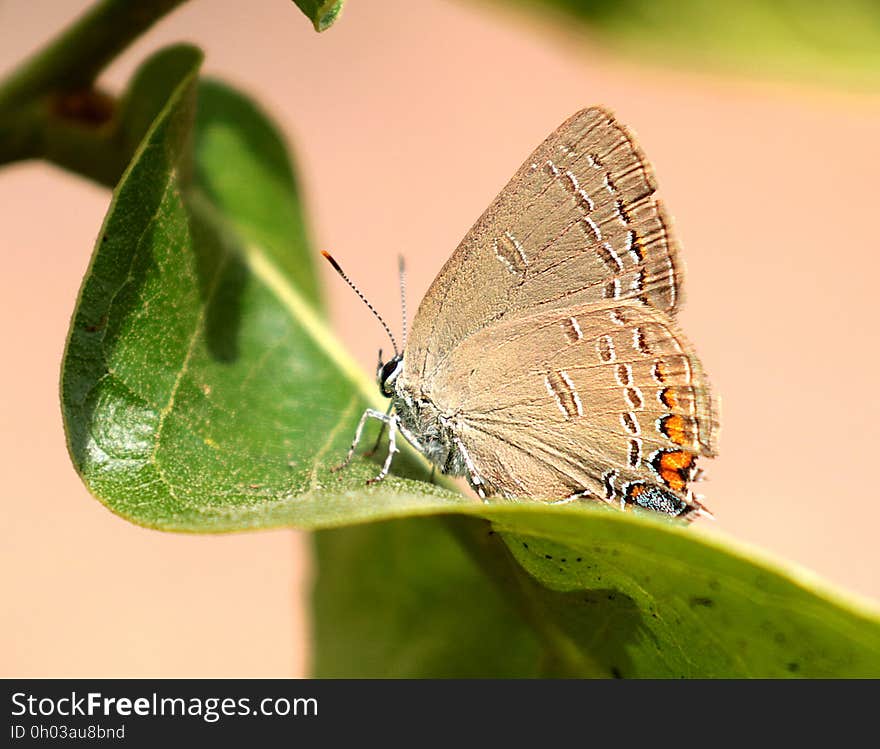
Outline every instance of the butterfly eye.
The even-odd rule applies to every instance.
[[[402,370],[402,356],[398,355],[393,358],[383,365],[380,370],[378,379],[382,394],[387,397],[391,397],[394,391],[393,386],[394,382]]]

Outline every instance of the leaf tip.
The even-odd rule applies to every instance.
[[[334,24],[342,10],[344,0],[294,0],[295,3],[305,15],[309,17],[313,24],[314,30],[320,33],[324,31]]]

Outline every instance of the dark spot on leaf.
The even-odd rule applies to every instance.
[[[582,559],[582,557],[578,557],[577,559],[576,557],[576,562],[580,563],[580,562],[584,561]]]
[[[551,560],[553,559],[552,555],[546,554],[544,556],[546,560]]]
[[[690,606],[700,606],[709,608],[714,606],[714,600],[710,598],[706,597],[694,596],[689,599]]]
[[[607,595],[607,599],[610,600],[615,600],[616,595],[612,592]]]
[[[800,667],[799,663],[795,662],[791,662],[786,665],[788,672],[795,673],[799,671]]]
[[[567,563],[567,559],[566,558],[562,558],[560,559],[561,563]]]
[[[522,542],[522,544],[523,548],[528,550],[529,548],[528,544],[526,542]]]
[[[621,671],[616,666],[612,666],[611,669],[611,673],[614,679],[622,679],[623,677]]]

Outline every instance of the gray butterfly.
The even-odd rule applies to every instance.
[[[468,233],[434,281],[417,311],[408,346],[377,369],[380,389],[393,406],[387,414],[371,409],[364,413],[346,462],[351,458],[367,419],[376,418],[390,427],[389,453],[377,481],[387,476],[399,432],[444,473],[465,476],[480,497],[528,498],[554,502],[594,499],[626,507],[635,506],[683,517],[705,512],[688,485],[696,478],[696,458],[716,454],[717,408],[699,360],[673,320],[681,301],[681,267],[667,214],[653,195],[657,183],[632,133],[602,108],[590,108],[573,115],[537,148]]]

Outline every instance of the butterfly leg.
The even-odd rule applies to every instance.
[[[363,455],[366,457],[370,457],[375,454],[378,449],[386,427],[387,426],[387,422],[383,420],[381,429],[372,448]],[[386,417],[390,416],[390,413],[393,407],[393,403],[389,402],[389,405],[385,413]]]
[[[354,438],[346,457],[342,463],[331,470],[335,471],[339,471],[345,468],[349,464],[360,441],[367,419],[372,418],[376,419],[382,422],[384,426],[397,418],[373,409],[366,409],[363,414],[356,429]]]
[[[377,483],[385,479],[389,471],[393,457],[399,450],[396,444],[396,437],[399,426],[399,420],[396,415],[392,416],[382,414],[379,412],[373,412],[389,427],[389,447],[387,457],[379,474],[375,477],[367,481],[367,485]]]
[[[486,499],[486,493],[483,488],[484,480],[480,477],[472,460],[462,441],[457,437],[455,437],[455,443],[461,454],[464,459],[469,475],[470,483],[477,492],[481,499]]]

